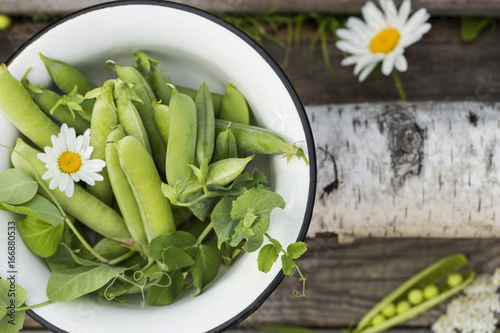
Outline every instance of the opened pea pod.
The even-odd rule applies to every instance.
[[[462,254],[456,254],[447,257],[437,262],[413,276],[402,284],[377,304],[361,319],[356,327],[351,333],[375,333],[383,331],[416,316],[456,294],[474,280],[475,274],[473,270],[460,271],[468,264],[467,258]]]

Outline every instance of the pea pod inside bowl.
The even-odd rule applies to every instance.
[[[288,142],[299,142],[310,163],[307,167],[303,160],[293,159],[288,163],[278,155],[256,158],[253,162],[266,175],[272,190],[280,195],[286,204],[285,209],[272,212],[269,234],[285,245],[304,239],[312,212],[315,190],[316,175],[313,139],[304,110],[296,93],[278,65],[254,42],[240,31],[211,15],[193,8],[167,2],[143,1],[130,1],[100,5],[72,14],[39,33],[15,53],[8,63],[9,72],[20,81],[28,67],[33,67],[28,77],[33,84],[48,85],[51,80],[38,53],[71,64],[99,86],[115,75],[105,64],[111,58],[119,64],[134,65],[131,53],[145,50],[149,56],[160,61],[160,68],[165,71],[176,85],[196,89],[205,81],[211,92],[223,94],[228,82],[233,82],[246,98],[251,112],[251,123],[277,133]],[[219,332],[242,320],[260,306],[282,279],[281,265],[274,265],[266,275],[257,268],[257,252],[243,254],[231,267],[221,266],[215,279],[196,297],[192,289],[182,293],[174,303],[165,307],[153,306],[140,307],[140,299],[123,304],[90,295],[66,302],[59,302],[31,310],[30,315],[55,332],[149,332],[161,329],[176,332]],[[26,305],[37,304],[47,300],[46,289],[50,271],[43,259],[34,255],[17,235],[16,242],[15,275],[17,283],[27,290]],[[20,134],[12,123],[0,112],[1,121],[0,144],[13,147]],[[10,151],[3,149],[0,153],[0,171],[10,168]],[[9,278],[7,255],[0,258],[0,277]],[[0,216],[4,223],[19,220],[19,216],[2,211]],[[9,232],[5,226],[1,231],[0,237],[7,240]]]

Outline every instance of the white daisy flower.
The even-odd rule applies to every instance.
[[[48,171],[41,177],[46,180],[51,179],[48,189],[55,190],[58,186],[60,191],[64,191],[69,198],[73,196],[74,190],[74,182],[83,181],[91,186],[95,185],[95,181],[103,181],[103,176],[98,173],[107,165],[104,161],[97,159],[90,159],[93,149],[90,145],[90,129],[87,129],[84,134],[77,137],[74,128],[68,128],[67,124],[62,124],[61,131],[58,136],[51,135],[52,147],[44,147],[45,153],[39,153],[37,156],[45,165]]]
[[[359,81],[363,82],[380,61],[382,63],[382,74],[389,75],[395,67],[400,72],[406,71],[408,65],[404,53],[405,48],[419,41],[431,28],[431,24],[426,22],[430,16],[425,8],[418,9],[410,18],[411,0],[404,0],[400,7],[399,12],[392,0],[380,0],[381,11],[373,2],[367,2],[362,8],[362,14],[364,21],[356,17],[351,17],[347,20],[345,29],[337,29],[337,35],[342,39],[336,43],[337,48],[350,55],[341,61],[342,66],[355,65],[354,75],[359,75]]]

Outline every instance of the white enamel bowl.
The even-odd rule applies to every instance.
[[[276,209],[272,215],[272,224],[269,233],[285,245],[304,238],[310,221],[315,192],[316,168],[313,139],[305,111],[294,89],[280,68],[263,49],[242,32],[216,17],[194,8],[169,2],[143,1],[126,1],[95,6],[75,13],[55,23],[32,38],[15,53],[8,62],[8,68],[19,80],[27,69],[31,66],[30,81],[36,84],[49,84],[50,80],[38,53],[70,63],[83,72],[98,85],[115,74],[104,65],[109,58],[121,64],[133,65],[132,52],[139,50],[147,51],[152,58],[161,60],[161,66],[176,84],[196,88],[205,80],[212,92],[223,93],[226,82],[234,82],[247,98],[257,124],[277,132],[289,142],[298,142],[309,158],[310,166],[295,158],[288,164],[280,156],[262,157],[259,167],[263,167],[273,189],[283,197],[288,206],[283,210]],[[192,291],[186,292],[171,306],[140,308],[139,302],[123,304],[101,300],[88,296],[70,302],[54,304],[30,311],[31,316],[55,332],[103,333],[116,332],[173,332],[177,333],[220,332],[241,321],[258,308],[277,286],[283,277],[279,261],[267,275],[257,270],[257,252],[243,255],[232,267],[221,269],[215,281],[199,296],[193,298]],[[29,251],[18,235],[17,240],[17,282],[28,291],[28,305],[46,301],[45,288],[50,273],[43,261]],[[0,144],[12,146],[20,134],[0,112]],[[19,220],[19,216],[0,211],[0,240],[2,254],[6,250],[7,222]],[[10,167],[10,152],[3,148],[0,152],[0,171]],[[7,255],[0,255],[0,277],[7,276]]]

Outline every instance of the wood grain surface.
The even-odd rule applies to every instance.
[[[174,0],[173,2],[185,4],[209,11],[214,12],[253,13],[271,12],[292,13],[313,12],[335,14],[358,14],[366,0],[338,0],[334,1],[324,0],[305,1],[297,0],[254,0],[250,1],[240,0],[215,0],[211,1],[201,0]],[[414,0],[411,5],[415,9],[425,7],[433,15],[499,16],[500,12],[500,3],[493,0],[477,0],[473,1],[461,0]],[[85,7],[108,2],[101,0],[81,0],[77,1],[67,0],[2,0],[0,12],[12,14],[38,14],[42,13],[51,14],[68,13]],[[402,0],[395,0],[396,4],[400,4]]]
[[[253,332],[247,326],[268,324],[301,326],[315,328],[322,333],[340,333],[340,329],[359,319],[370,307],[400,283],[425,266],[451,253],[462,252],[469,256],[472,266],[480,273],[491,273],[500,263],[500,245],[496,239],[394,239],[369,238],[357,240],[349,244],[339,244],[336,235],[323,234],[307,241],[309,249],[303,263],[304,271],[307,276],[307,298],[296,299],[292,294],[292,289],[298,287],[297,280],[286,278],[259,310],[230,332]],[[500,47],[498,30],[486,29],[474,43],[465,44],[460,41],[458,19],[436,18],[432,20],[433,28],[418,45],[410,47],[406,53],[409,64],[408,72],[401,75],[402,80],[410,101],[459,101],[470,100],[490,103],[500,101],[500,91],[494,84],[500,81]],[[309,46],[315,32],[312,26],[307,26],[302,35],[300,46],[293,47],[288,64],[284,64],[284,48],[266,42],[265,48],[281,65],[297,89],[304,104],[311,105],[394,101],[398,98],[391,78],[380,76],[361,84],[352,74],[352,67],[342,67],[338,65],[343,55],[335,48],[333,37],[330,41],[328,49],[340,88],[335,85],[326,70],[319,47],[311,55]],[[0,32],[0,62],[6,61],[10,55],[30,37],[49,23],[47,22],[34,23],[22,17],[10,30]],[[446,15],[451,15],[461,5],[470,7],[463,11],[472,14],[494,14],[498,3],[493,1],[422,1],[413,1],[414,7],[425,5],[432,11],[446,2],[449,6],[443,10]],[[444,304],[406,323],[397,329],[389,331],[395,333],[429,333],[428,327],[444,309]],[[32,9],[35,2],[24,0],[2,0],[0,11],[7,12],[16,5]],[[23,332],[30,333],[40,326],[28,319]],[[360,7],[362,2],[349,1],[350,5],[344,8]],[[327,2],[318,0],[307,2],[317,6]],[[332,7],[346,3],[346,1],[330,2]],[[281,31],[280,38],[284,40],[287,32]],[[65,1],[73,6],[75,2]],[[83,0],[78,6],[87,3]]]

